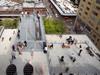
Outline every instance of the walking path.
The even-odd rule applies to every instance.
[[[17,30],[15,29],[8,29],[4,30],[4,31],[0,39],[0,74],[2,75],[6,75],[5,72],[6,74],[6,69],[9,64],[10,64],[11,54],[11,48],[12,44],[14,44],[16,40],[16,36]],[[9,40],[10,36],[12,38],[10,42]],[[3,42],[2,40],[1,42],[3,36],[4,38]],[[15,34],[13,34],[13,31],[15,31]]]
[[[2,75],[6,75],[6,70],[11,61],[12,61],[13,64],[15,64],[17,68],[17,75],[23,75],[23,69],[25,65],[25,64],[29,62],[31,65],[32,63],[32,65],[34,69],[34,75],[49,75],[49,71],[47,58],[46,54],[43,53],[43,51],[40,46],[42,42],[38,40],[36,42],[36,38],[35,33],[36,33],[35,24],[35,19],[34,15],[26,15],[22,17],[21,15],[21,23],[20,21],[18,29],[5,29],[0,39],[0,74]],[[26,40],[28,45],[25,49],[21,50],[21,54],[22,53],[20,56],[18,50],[16,49],[15,55],[16,59],[12,60],[14,61],[11,60],[12,56],[11,54],[12,50],[12,45],[15,45],[15,48],[17,43],[18,42],[20,41],[21,42],[25,41]],[[17,38],[17,34],[19,28],[20,32],[20,39]],[[2,42],[2,37],[4,37],[4,39]],[[11,36],[11,41],[9,41],[9,39]],[[14,30],[15,32],[13,35]]]
[[[60,35],[46,35],[47,41],[49,46],[50,42],[51,44],[52,42],[54,47],[50,49],[49,47],[48,49],[49,61],[50,65],[49,63],[50,69],[50,74],[53,75],[59,75],[59,73],[63,73],[63,75],[69,75],[70,73],[74,73],[74,75],[96,75],[94,74],[99,75],[100,73],[100,61],[97,59],[100,59],[99,57],[97,57],[95,53],[99,53],[100,55],[100,52],[98,50],[86,35],[63,35],[61,39],[59,36]],[[67,37],[71,36],[79,41],[78,42],[75,46],[74,44],[69,46],[71,47],[69,48],[62,48],[62,43],[65,43],[67,38],[69,38]],[[92,51],[94,55],[93,57],[89,55],[86,49],[86,48],[89,44],[90,48],[91,46],[92,48],[91,52]],[[64,63],[61,63],[59,60],[59,58],[62,56],[64,56]],[[78,56],[78,54],[80,50],[79,46],[82,45],[82,50],[83,50],[80,56]],[[70,56],[72,56],[76,58],[76,61],[74,62],[72,62],[72,59],[71,61]],[[65,71],[68,66],[69,68],[68,72]],[[86,42],[88,43],[85,43]]]

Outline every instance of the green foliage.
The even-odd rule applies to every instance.
[[[13,28],[11,29],[16,28],[17,28],[18,24],[18,19],[14,19],[7,18],[3,19],[1,22],[0,20],[0,25],[4,26],[6,28]]]
[[[47,34],[61,34],[65,32],[64,29],[64,23],[60,20],[56,20],[52,18],[43,18],[44,22],[45,30]]]

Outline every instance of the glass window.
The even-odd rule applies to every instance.
[[[87,0],[82,0],[85,2]]]
[[[96,31],[97,30],[100,28],[96,27]]]
[[[90,4],[92,3],[88,2],[89,5],[92,5]]]
[[[99,14],[95,11],[93,11],[93,14],[96,16]]]
[[[86,15],[89,13],[85,12]]]
[[[88,7],[85,9],[90,10],[90,8]]]
[[[96,3],[100,4],[100,0],[96,0]]]
[[[97,40],[99,43],[100,39],[97,39]]]
[[[97,25],[100,25],[100,18],[97,23]]]

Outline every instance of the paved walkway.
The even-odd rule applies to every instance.
[[[26,48],[22,50],[22,54],[20,56],[17,50],[16,48],[16,55],[15,53],[16,58],[12,63],[16,65],[17,69],[17,74],[19,75],[23,75],[23,69],[26,63],[28,63],[28,62],[32,64],[34,68],[34,75],[49,75],[49,71],[47,58],[46,54],[44,54],[42,49],[40,47],[42,42],[37,40],[36,41],[35,33],[36,29],[35,28],[35,22],[34,24],[35,20],[34,15],[30,15],[30,16],[27,15],[22,17],[21,15],[21,22],[18,24],[20,24],[18,28],[19,28],[20,32],[20,39],[19,39],[15,36],[17,36],[18,29],[5,29],[0,39],[0,73],[1,75],[5,75],[7,66],[10,65],[11,57],[12,59],[11,55],[12,49],[11,49],[13,44],[16,45],[18,41],[22,42],[26,40],[28,43],[28,47],[26,47]],[[9,40],[10,36],[12,38],[10,42]],[[2,37],[4,37],[4,39],[2,42]],[[13,35],[14,30],[15,32]]]
[[[5,75],[7,66],[10,64],[11,54],[11,48],[12,44],[14,44],[16,40],[16,36],[17,30],[15,29],[8,29],[4,30],[4,31],[0,39],[0,73],[1,75]],[[10,36],[12,38],[10,42],[9,40]],[[4,39],[2,42],[2,37],[4,37]],[[15,34],[13,34],[13,31],[15,31]]]
[[[59,35],[46,35],[47,40],[48,44],[52,43],[54,44],[54,48],[50,49],[48,49],[49,58],[49,62],[50,70],[51,75],[60,75],[58,74],[62,72],[63,74],[64,75],[69,75],[70,73],[74,73],[74,75],[94,75],[96,72],[97,74],[98,75],[100,74],[100,61],[97,59],[100,59],[100,58],[97,57],[94,52],[95,50],[95,52],[100,54],[100,52],[98,50],[86,35],[71,35],[74,38],[78,40],[78,43],[75,45],[70,45],[70,48],[63,48],[61,47],[62,43],[64,43],[66,41],[66,37],[67,39],[70,35],[63,35],[63,37],[61,38],[59,38]],[[87,47],[87,44],[85,42],[87,41],[89,46],[92,47],[92,50],[91,50],[95,56],[94,57],[90,56],[85,48]],[[59,57],[62,57],[60,56],[64,56],[64,61],[65,61],[64,63],[60,63],[59,61]],[[78,57],[78,54],[80,50],[79,45],[82,45],[82,50],[83,50],[80,57],[79,55]],[[76,61],[74,62],[73,63],[69,57],[70,56],[71,56],[72,56],[76,58]],[[69,67],[69,71],[67,72],[65,72],[65,68],[68,67]]]
[[[41,41],[43,40],[38,41],[36,35],[37,34],[36,31],[36,22],[35,24],[36,20],[35,21],[36,17],[33,15],[25,15],[27,16],[23,15],[25,16],[21,16],[21,20],[19,28],[20,32],[20,39],[18,39],[18,41],[22,41],[22,42],[26,40],[28,44],[27,49],[29,50],[35,48],[33,49],[41,50],[42,46],[42,42]]]

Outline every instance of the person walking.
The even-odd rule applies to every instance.
[[[80,56],[82,51],[83,51],[81,48],[78,54],[78,56]]]
[[[12,50],[11,54],[12,58],[12,61],[17,58],[14,56],[16,55],[16,51],[14,50]]]
[[[11,37],[9,37],[9,41],[11,41]]]
[[[21,23],[21,19],[20,17],[20,21]]]
[[[25,40],[24,43],[25,47],[27,47],[27,42]]]
[[[2,37],[2,41],[4,41],[4,37]]]
[[[12,45],[12,50],[15,51],[15,45]]]

